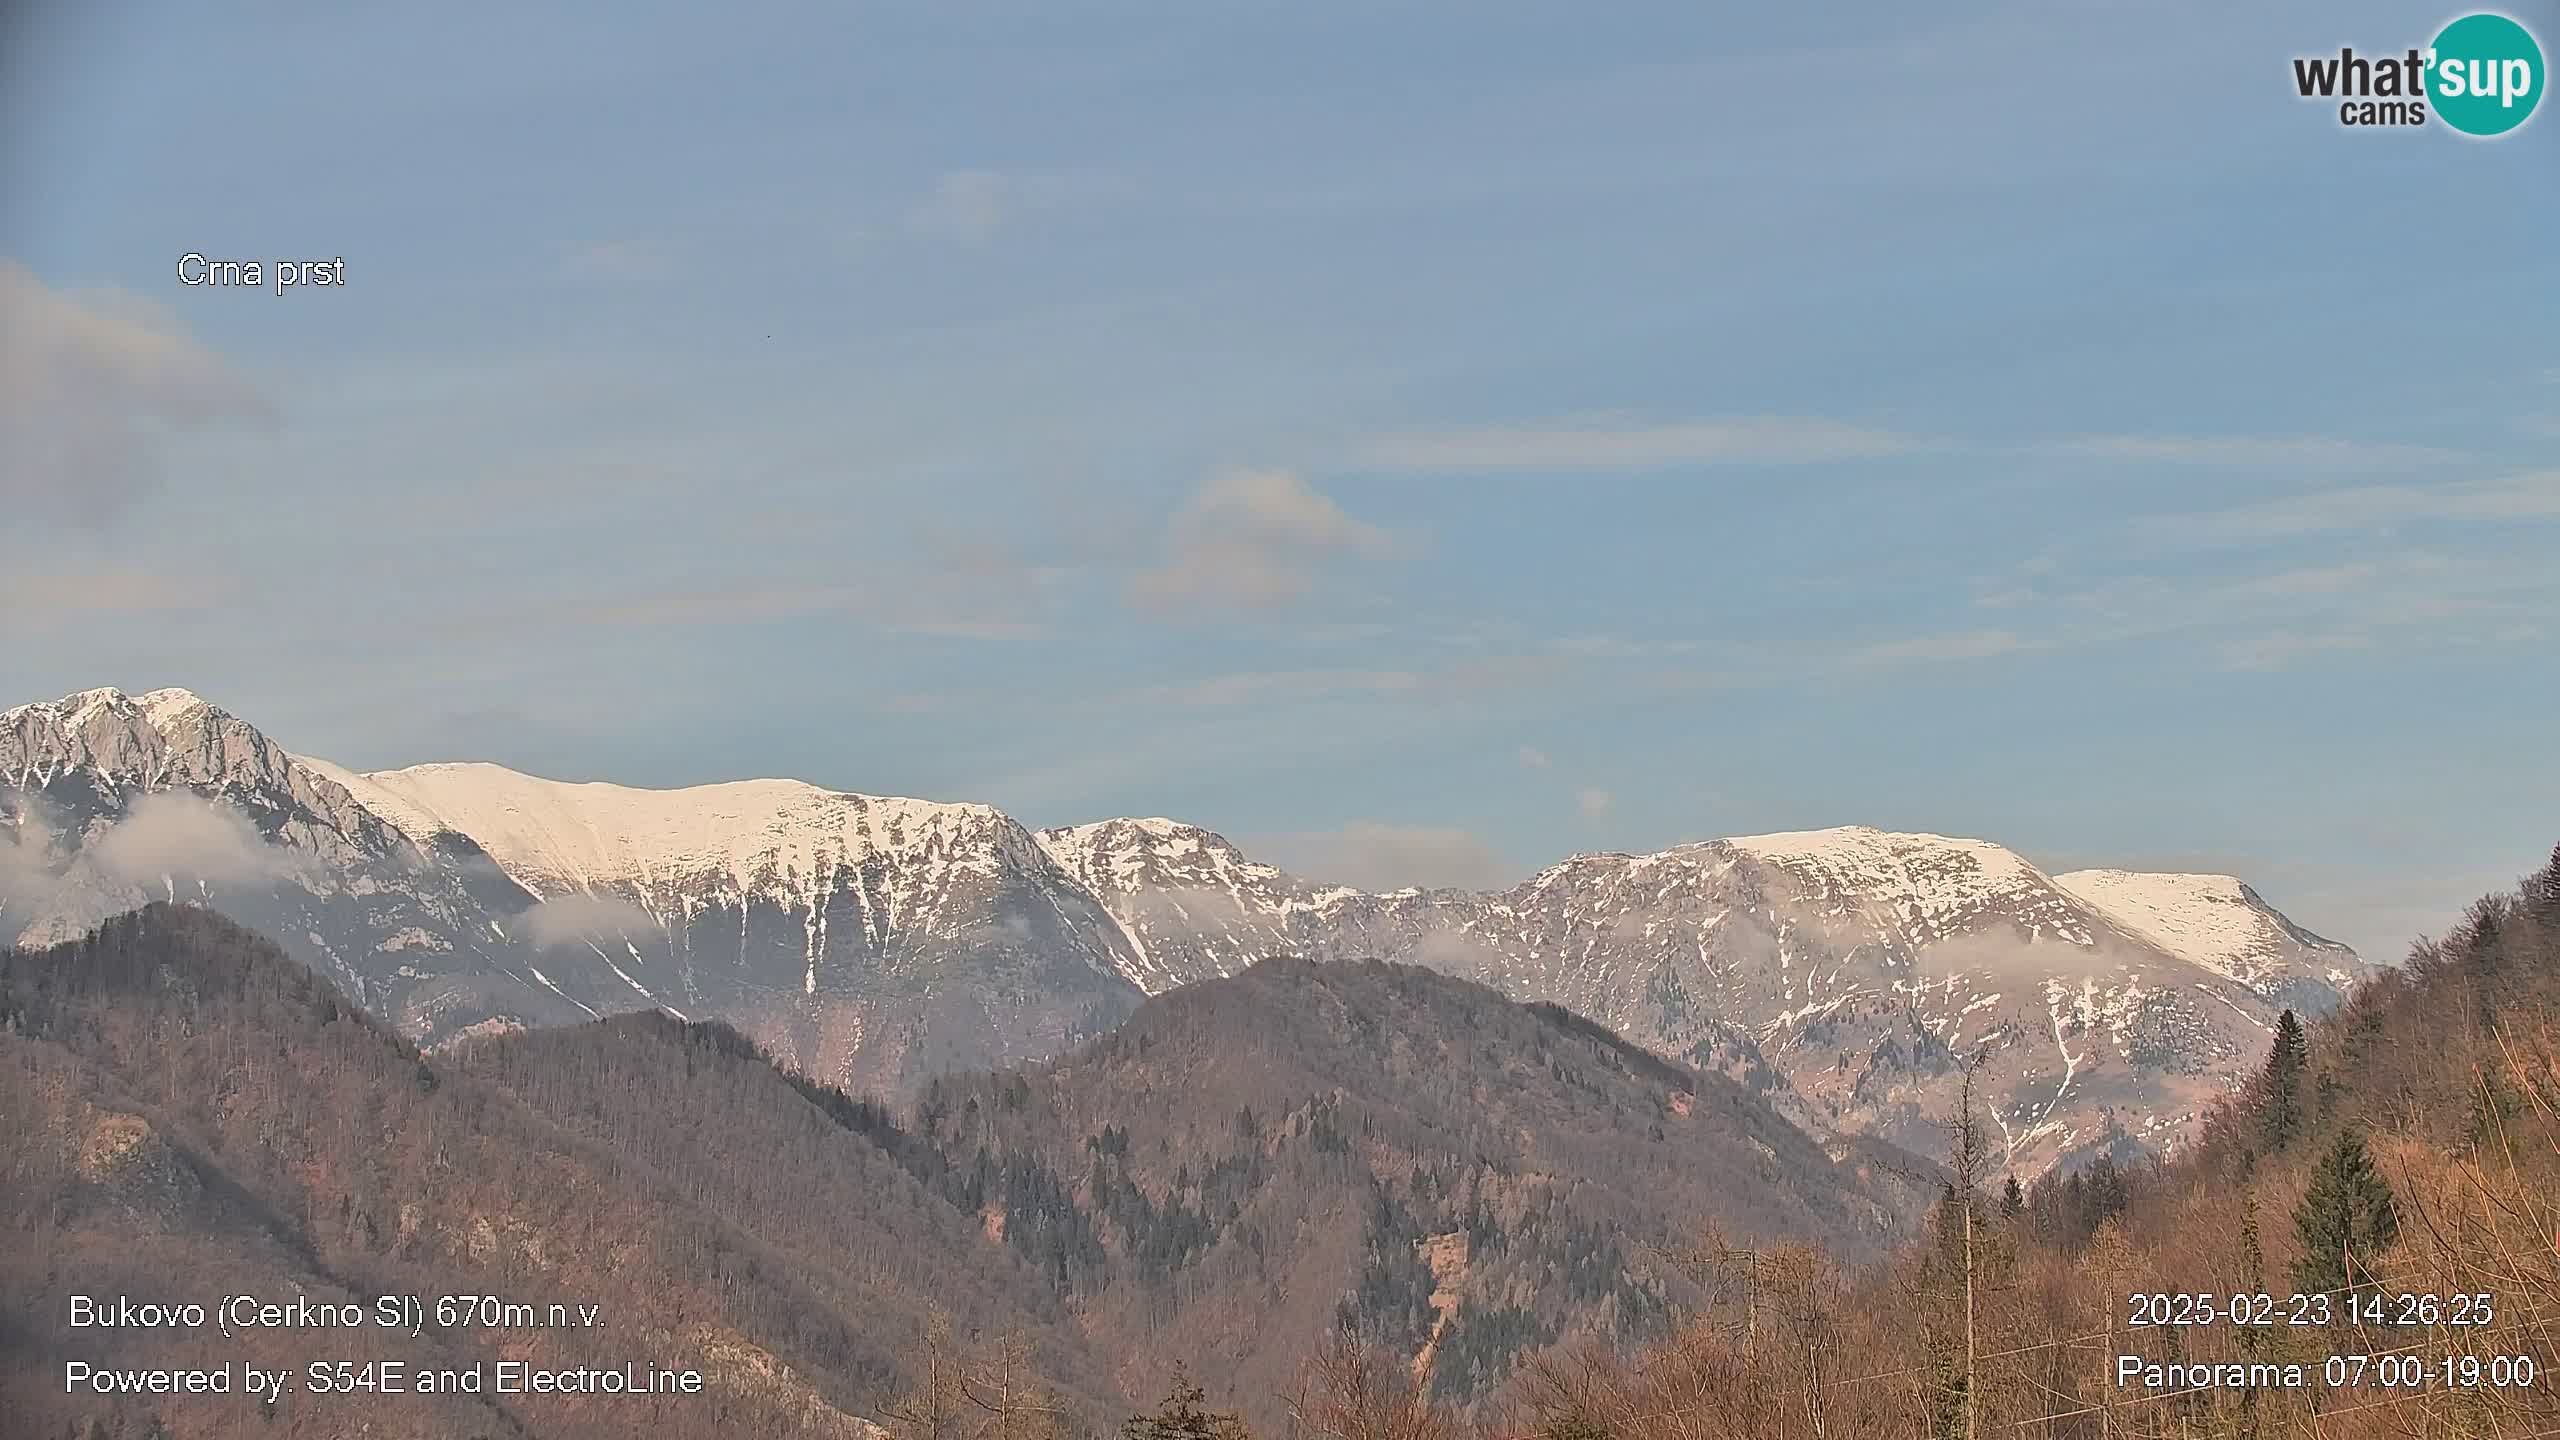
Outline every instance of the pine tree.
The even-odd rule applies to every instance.
[[[2370,1276],[2375,1258],[2395,1242],[2397,1235],[2396,1201],[2388,1184],[2371,1161],[2362,1136],[2352,1128],[2342,1132],[2314,1172],[2312,1182],[2294,1216],[2303,1254],[2294,1267],[2297,1286],[2304,1291],[2337,1291]]]
[[[2307,1040],[2301,1023],[2293,1010],[2287,1008],[2279,1017],[2272,1048],[2264,1070],[2262,1089],[2262,1116],[2264,1137],[2270,1150],[2279,1150],[2300,1131],[2303,1119],[2302,1078],[2307,1066]]]
[[[1121,1428],[1122,1440],[1247,1440],[1247,1430],[1238,1415],[1208,1412],[1204,1407],[1205,1390],[1177,1368],[1170,1390],[1153,1415],[1132,1416]]]
[[[1983,1345],[1981,1303],[2008,1262],[2005,1243],[1992,1233],[1990,1210],[1981,1191],[1992,1157],[1991,1139],[1976,1112],[1977,1072],[1974,1063],[1965,1065],[1950,1131],[1949,1171],[1935,1218],[1935,1242],[1920,1277],[1922,1293],[1945,1318],[1923,1324],[1923,1343],[1936,1374],[1930,1430],[1938,1440],[1971,1440],[1978,1434],[1979,1400],[1978,1360]]]
[[[2004,1218],[2015,1219],[2023,1213],[2026,1207],[2024,1192],[2016,1176],[2012,1174],[2006,1178],[2001,1206],[2001,1212]]]

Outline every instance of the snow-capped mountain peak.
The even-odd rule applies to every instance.
[[[1103,894],[1147,883],[1185,882],[1210,884],[1223,888],[1294,886],[1296,881],[1275,867],[1253,861],[1223,836],[1202,827],[1159,817],[1128,817],[1046,829],[1037,838],[1059,865]]]
[[[1727,838],[1722,844],[1773,863],[1830,874],[1863,888],[1898,887],[1916,894],[1958,888],[1974,889],[2026,883],[2037,876],[2034,867],[2014,852],[1986,841],[1916,832],[1893,832],[1860,825]]]
[[[353,834],[364,818],[351,812],[343,795],[322,792],[313,783],[317,776],[257,729],[186,689],[158,689],[134,696],[111,686],[75,692],[56,701],[22,704],[0,712],[0,779],[28,794],[68,780],[99,800],[123,788],[155,791],[182,786],[204,792],[228,791],[231,802],[253,812],[302,810],[305,819],[346,833],[355,844],[368,841]]]
[[[488,916],[522,908],[527,898],[497,877],[472,874],[449,857],[426,855],[327,773],[307,765],[246,722],[186,689],[158,689],[137,696],[103,686],[0,711],[0,881],[0,941],[60,939],[152,898],[213,904],[273,935],[395,1023],[433,1028],[432,1014],[449,1003],[507,994],[507,1005],[531,999],[505,968]]]
[[[2088,869],[2057,875],[2054,882],[2120,925],[2181,958],[2274,997],[2304,978],[2318,978],[2341,990],[2373,970],[2349,948],[2308,931],[2280,913],[2240,878],[2223,874],[2153,873],[2114,869]]]

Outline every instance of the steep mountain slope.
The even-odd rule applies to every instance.
[[[648,1014],[522,1035],[514,1046],[429,1058],[358,1012],[301,965],[215,914],[163,903],[111,921],[93,937],[47,949],[0,952],[0,1132],[10,1137],[0,1213],[0,1382],[7,1435],[511,1437],[563,1440],[648,1434],[810,1435],[850,1440],[913,1380],[911,1347],[937,1308],[964,1334],[1017,1334],[1032,1342],[1023,1367],[1084,1415],[1111,1416],[1127,1405],[1045,1281],[728,1032]],[[301,1380],[313,1360],[401,1360],[418,1370],[486,1364],[504,1358],[550,1367],[632,1365],[702,1373],[699,1395],[316,1394]],[[375,1328],[69,1328],[72,1294],[213,1308],[230,1295],[371,1308],[377,1295],[417,1295],[430,1310],[421,1334]],[[65,1362],[115,1368],[252,1364],[289,1371],[297,1384],[272,1408],[234,1393],[199,1399],[64,1393]],[[437,1321],[437,1299],[466,1294],[595,1310],[566,1326]]]
[[[1988,1098],[2015,1166],[2029,1175],[2089,1145],[2171,1142],[2246,1070],[2281,1004],[2322,1011],[2369,968],[2325,943],[2269,953],[2216,946],[2190,926],[2179,949],[2051,880],[2017,854],[1984,842],[1852,828],[1703,842],[1649,855],[1579,855],[1500,893],[1324,891],[1245,859],[1215,835],[1152,820],[1048,832],[1043,839],[1099,891],[1151,958],[1144,982],[1157,986],[1224,970],[1250,950],[1413,960],[1593,1016],[1652,1048],[1750,1081],[1795,1118],[1925,1145],[1958,1077],[1958,1058],[1983,1055]],[[2269,909],[2267,922],[2301,934]]]
[[[2053,882],[2122,926],[2181,958],[2224,975],[2272,999],[2319,1013],[2335,1007],[2337,994],[2370,975],[2371,969],[2349,947],[2309,932],[2279,913],[2238,877],[2212,874],[2169,874],[2097,869],[2055,875]]]
[[[1126,1388],[1152,1394],[1181,1360],[1197,1375],[1231,1376],[1246,1403],[1278,1392],[1324,1334],[1348,1325],[1422,1367],[1440,1394],[1471,1399],[1499,1381],[1522,1349],[1587,1336],[1623,1343],[1653,1335],[1700,1298],[1654,1247],[1695,1241],[1711,1223],[1736,1236],[1813,1235],[1847,1253],[1870,1254],[1890,1243],[1936,1184],[1931,1166],[1878,1146],[1843,1164],[1737,1084],[1670,1063],[1582,1019],[1420,967],[1280,959],[1156,996],[1112,1035],[1031,1071],[957,1077],[928,1086],[909,1125],[874,1124],[894,1151],[1062,1284],[1099,1347],[1131,1355]]]
[[[1286,953],[1302,942],[1303,921],[1319,926],[1328,906],[1359,896],[1349,889],[1320,890],[1275,867],[1252,861],[1223,837],[1200,827],[1160,818],[1114,820],[1043,830],[1037,838],[1059,865],[1105,901],[1127,935],[1134,957],[1131,978],[1152,993],[1200,979],[1237,974],[1261,958]]]
[[[0,942],[44,943],[80,933],[104,917],[155,899],[202,899],[271,936],[409,1034],[430,1038],[498,1014],[534,1024],[579,1018],[579,1008],[539,984],[499,922],[533,903],[464,836],[423,847],[358,802],[331,776],[295,758],[238,718],[184,690],[164,689],[136,697],[104,688],[0,711]]]
[[[794,781],[762,780],[663,791],[549,781],[486,764],[439,764],[353,777],[355,791],[423,844],[447,835],[469,835],[515,883],[544,902],[524,936],[545,954],[584,954],[621,993],[579,997],[597,1008],[663,1004],[681,1014],[724,1017],[814,1076],[889,1088],[949,1066],[1043,1058],[1114,1023],[1136,1003],[1131,950],[1113,919],[1016,823],[993,808],[833,792]]]

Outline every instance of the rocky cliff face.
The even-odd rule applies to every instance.
[[[138,696],[94,690],[0,712],[0,939],[31,944],[65,940],[108,916],[158,898],[207,901],[273,937],[367,1005],[422,1039],[498,1014],[528,1024],[575,1018],[579,1010],[539,985],[500,922],[532,901],[463,836],[424,848],[354,799],[342,784],[293,756],[242,720],[184,690],[161,690]]]

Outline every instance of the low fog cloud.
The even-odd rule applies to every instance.
[[[29,805],[0,820],[0,943],[7,943],[23,926],[30,913],[44,903],[60,883],[55,873],[57,858],[53,826],[44,810]]]
[[[1297,833],[1270,837],[1258,845],[1284,868],[1311,880],[1373,891],[1390,891],[1405,888],[1487,890],[1500,888],[1513,878],[1512,868],[1480,837],[1464,829],[1357,821],[1334,831]]]
[[[1502,978],[1504,957],[1499,950],[1464,932],[1444,926],[1436,926],[1421,932],[1407,953],[1392,958],[1426,966],[1441,972],[1491,983]]]
[[[273,882],[295,871],[294,853],[268,842],[235,806],[219,804],[180,791],[145,795],[132,804],[125,818],[88,846],[86,855],[102,875],[123,885],[157,884],[163,877],[216,885],[259,885]]]
[[[2105,975],[2119,965],[2141,957],[2112,935],[2101,931],[2093,948],[2052,936],[2032,936],[2011,926],[2001,927],[1947,937],[1926,947],[1923,970],[1933,979],[1952,973],[1974,974],[1988,981],[2039,980],[2057,974]]]
[[[607,940],[624,941],[640,937],[657,937],[660,933],[658,922],[643,909],[626,901],[587,895],[564,895],[540,902],[517,917],[515,924],[520,934],[538,947],[545,948]]]

